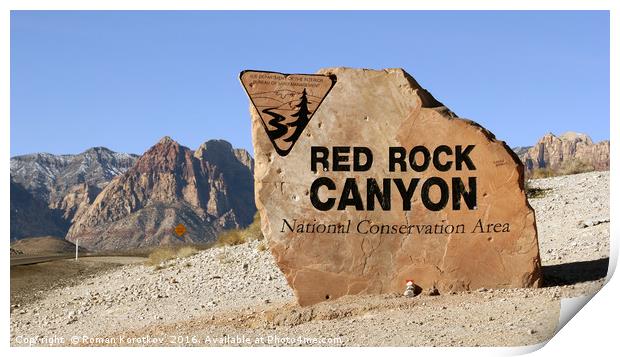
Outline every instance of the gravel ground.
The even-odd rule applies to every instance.
[[[137,257],[108,257],[81,257],[77,262],[70,259],[63,259],[33,264],[28,264],[11,266],[10,273],[11,284],[10,289],[10,300],[12,305],[24,305],[47,296],[50,290],[81,284],[85,277],[93,277],[106,271],[109,271],[119,267],[119,265],[142,261],[146,259]]]
[[[253,346],[257,345],[306,346],[515,346],[539,343],[552,337],[557,327],[561,298],[593,294],[603,286],[609,252],[609,172],[594,172],[532,181],[531,186],[547,190],[544,197],[529,200],[536,212],[545,287],[538,289],[484,290],[435,296],[420,295],[410,300],[399,295],[353,296],[302,308],[296,305],[292,292],[268,251],[261,251],[257,242],[202,251],[193,256],[174,260],[156,268],[139,264],[127,265],[97,275],[85,277],[81,284],[52,289],[43,297],[11,307],[11,346],[21,346],[31,344],[41,345],[216,346]]]

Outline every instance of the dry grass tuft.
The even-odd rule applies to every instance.
[[[182,246],[177,250],[176,254],[176,258],[183,258],[191,256],[196,254],[199,250],[196,248],[192,246]]]
[[[168,247],[155,248],[148,256],[148,259],[146,263],[149,265],[158,265],[161,263],[175,258],[175,252],[172,248]]]
[[[555,174],[551,169],[545,168],[539,169],[541,168],[532,170],[529,176],[530,178],[535,179],[546,178],[556,176],[556,172]]]
[[[246,239],[243,234],[243,231],[238,229],[230,229],[232,230],[227,230],[220,233],[217,239],[217,246],[232,246],[245,243]]]
[[[217,239],[216,246],[232,246],[237,245],[256,240],[263,240],[262,232],[260,226],[260,217],[258,213],[255,214],[253,222],[245,229],[233,229],[224,231],[219,235]]]
[[[533,179],[547,178],[551,177],[576,174],[587,172],[595,171],[594,166],[579,160],[571,160],[563,163],[560,167],[555,170],[552,170],[548,168],[543,168],[535,169],[527,173],[526,177]]]
[[[575,160],[567,162],[563,165],[559,171],[559,175],[569,175],[582,173],[586,172],[590,172],[595,170],[594,166],[586,163],[579,160]]]
[[[163,268],[160,264],[167,261],[178,258],[183,258],[191,256],[195,254],[200,250],[195,247],[191,246],[182,246],[178,247],[162,247],[154,249],[148,256],[146,263],[148,265],[155,266],[156,270]]]

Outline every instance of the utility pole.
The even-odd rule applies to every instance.
[[[79,243],[79,239],[80,238],[76,239],[75,250],[75,259],[77,262],[78,258],[78,249]]]

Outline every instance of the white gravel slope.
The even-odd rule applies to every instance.
[[[258,303],[290,301],[293,297],[292,292],[268,251],[259,252],[257,241],[243,245],[205,250],[196,255],[167,262],[163,270],[144,265],[127,265],[99,276],[84,280],[83,284],[50,291],[47,297],[28,306],[12,307],[11,316],[11,335],[43,336],[53,334],[68,336],[79,335],[94,336],[103,335],[121,328],[137,328],[160,322],[169,322],[196,317],[207,312],[235,310]]]
[[[211,338],[242,335],[254,338],[272,334],[318,338],[335,336],[336,340],[320,341],[319,345],[375,346],[380,345],[430,345],[434,346],[519,345],[538,343],[552,337],[557,324],[560,298],[595,293],[602,285],[601,265],[609,255],[609,172],[594,172],[532,181],[532,186],[552,189],[542,198],[529,200],[536,213],[541,257],[547,282],[546,288],[480,291],[438,296],[421,296],[411,299],[393,295],[345,298],[307,308],[300,308],[295,305],[292,292],[268,251],[259,251],[257,242],[231,247],[209,249],[190,257],[171,261],[163,270],[141,265],[127,265],[85,280],[79,285],[49,291],[46,297],[26,305],[11,308],[11,345],[21,346],[24,338],[65,337],[64,344],[71,345],[71,337],[156,336],[181,335],[198,338],[198,343],[184,340],[183,345],[249,345],[244,342],[224,340],[212,342]],[[270,345],[309,345],[287,341],[266,343]],[[106,343],[80,340],[80,344],[108,345]],[[114,345],[137,345],[116,341]]]

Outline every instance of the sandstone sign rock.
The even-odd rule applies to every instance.
[[[439,293],[486,288],[535,287],[541,284],[540,261],[534,213],[527,201],[523,185],[523,165],[509,147],[474,122],[459,118],[401,69],[373,70],[342,68],[321,69],[319,78],[335,83],[329,92],[309,109],[312,115],[289,151],[284,155],[267,134],[276,128],[269,121],[265,122],[254,105],[250,105],[255,156],[255,197],[262,221],[262,229],[277,263],[295,292],[299,305],[307,305],[352,294],[403,293],[408,280],[424,290],[437,289]],[[253,80],[248,75],[261,72],[244,71],[240,79],[249,94],[276,91],[273,82]],[[297,128],[295,118],[275,108],[271,112],[284,118],[275,123],[287,128],[283,137],[290,137]],[[316,99],[304,97],[304,86],[294,88],[298,95],[290,97],[286,110],[297,109]]]

